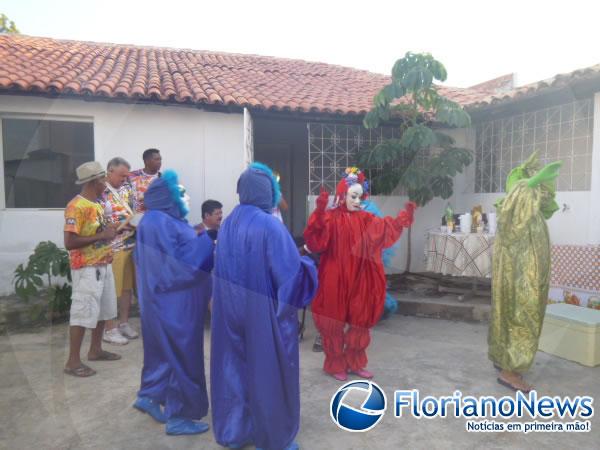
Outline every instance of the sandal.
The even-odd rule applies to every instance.
[[[114,361],[119,360],[121,359],[121,355],[103,350],[99,355],[93,358],[91,358],[88,354],[88,360],[91,361]]]
[[[75,368],[64,368],[64,373],[73,376],[77,377],[81,377],[83,378],[92,376],[96,374],[96,371],[92,369],[88,366],[81,364],[81,365]]]
[[[520,388],[505,380],[499,377],[498,376],[497,381],[498,383],[516,392],[521,392],[525,394],[528,394],[532,389],[533,391],[533,387],[529,386],[528,388],[524,389]]]

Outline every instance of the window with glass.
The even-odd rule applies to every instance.
[[[2,118],[2,149],[4,170],[5,203],[7,208],[64,208],[68,201],[79,192],[81,186],[75,185],[76,177],[75,170],[80,164],[94,159],[93,124],[88,122],[82,122],[55,120],[42,120]]]

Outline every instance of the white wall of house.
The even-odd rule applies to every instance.
[[[236,182],[243,168],[243,116],[239,114],[226,114],[207,112],[192,108],[95,102],[16,96],[0,96],[0,117],[8,117],[91,121],[94,125],[94,143],[95,159],[105,165],[113,156],[121,156],[129,161],[135,169],[143,166],[141,153],[149,147],[160,148],[163,158],[163,169],[172,168],[178,172],[191,197],[190,222],[197,223],[200,219],[200,207],[203,200],[210,198],[222,201],[226,215],[237,203]],[[37,243],[44,240],[51,240],[62,246],[63,210],[15,209],[4,209],[4,181],[0,187],[0,295],[12,292],[12,273],[18,264],[25,261]],[[0,161],[0,177],[4,163]]]
[[[600,95],[596,94],[594,104],[593,154],[592,165],[592,182],[590,191],[557,191],[556,200],[561,209],[555,213],[548,223],[551,241],[554,245],[577,245],[600,244]],[[467,169],[464,174],[457,176],[455,180],[455,195],[456,201],[455,210],[461,212],[470,211],[474,205],[482,205],[485,212],[494,210],[494,203],[505,194],[501,193],[475,193],[475,164],[473,163]],[[452,132],[458,144],[470,149],[475,149],[474,129],[460,129]]]
[[[600,93],[596,93],[594,97],[594,121],[592,167],[591,189],[589,193],[589,217],[585,217],[588,224],[588,243],[598,245],[600,245]]]
[[[104,164],[115,155],[125,157],[135,169],[141,166],[141,152],[148,147],[160,148],[163,158],[163,168],[172,168],[178,171],[192,198],[191,222],[200,221],[200,205],[205,198],[213,198],[222,201],[226,215],[237,204],[236,181],[243,168],[243,116],[239,114],[223,114],[203,111],[193,108],[109,103],[16,96],[0,96],[0,117],[33,118],[88,121],[94,123],[94,144],[95,158]],[[62,244],[63,210],[4,209],[4,183],[0,183],[0,295],[12,291],[12,273],[17,264],[24,262],[38,241],[48,240]],[[557,192],[557,200],[561,208],[566,205],[566,209],[556,213],[549,223],[552,242],[556,244],[600,244],[600,139],[600,94],[596,94],[594,101],[594,129],[591,190],[579,192]],[[475,168],[474,164],[455,179],[454,195],[448,200],[434,199],[424,208],[418,209],[412,235],[412,271],[424,270],[424,252],[427,230],[439,227],[444,208],[449,200],[457,212],[469,211],[473,206],[481,204],[485,211],[493,211],[493,204],[502,194],[482,194],[474,192],[474,176]],[[408,199],[400,196],[373,197],[385,215],[396,215]],[[456,139],[458,146],[474,149],[474,132],[469,129],[447,131]],[[404,233],[390,272],[404,271],[408,237]],[[311,209],[314,204],[314,197],[308,197]],[[4,165],[0,162],[0,179]]]
[[[576,245],[600,244],[600,94],[596,94],[594,101],[594,126],[593,137],[592,182],[590,191],[559,191],[556,195],[556,200],[561,208],[548,222],[551,242],[557,245]],[[449,201],[456,213],[470,211],[475,205],[482,205],[484,212],[493,212],[495,202],[505,194],[501,193],[475,193],[475,164],[473,163],[463,173],[454,178],[454,195],[447,201],[436,199],[417,211],[412,240],[412,262],[411,269],[415,271],[424,270],[424,250],[426,243],[426,233],[428,229],[439,227],[445,206]],[[456,145],[473,150],[475,146],[474,129],[458,129],[446,131],[456,140]],[[406,199],[401,197],[381,197],[385,212],[389,212],[403,204]],[[406,236],[402,239],[399,253],[394,262],[395,268],[403,269],[406,249]]]
[[[556,193],[556,200],[562,208],[548,222],[552,244],[561,245],[567,244],[576,245],[600,244],[600,94],[596,94],[595,99],[594,118],[592,174],[591,190],[570,192],[562,191]],[[473,163],[463,173],[454,178],[454,194],[448,201],[436,198],[425,207],[417,210],[412,231],[412,254],[411,271],[424,271],[424,253],[428,229],[439,229],[446,204],[450,202],[455,212],[460,213],[470,211],[475,205],[481,205],[485,213],[495,211],[494,203],[505,194],[501,193],[482,194],[474,192],[475,164]],[[400,196],[371,197],[385,215],[396,215],[408,198]],[[446,130],[456,141],[457,146],[473,150],[475,146],[474,130],[470,129]],[[390,272],[402,272],[405,267],[407,248],[407,234],[403,233]],[[315,196],[309,197],[310,210],[313,211]]]

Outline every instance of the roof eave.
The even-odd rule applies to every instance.
[[[75,100],[89,102],[96,102],[132,105],[147,105],[171,107],[184,107],[198,109],[210,112],[242,114],[245,107],[254,115],[265,117],[272,117],[285,118],[293,120],[313,121],[331,121],[351,123],[362,123],[365,113],[349,113],[322,111],[315,110],[311,111],[292,110],[288,108],[281,109],[276,107],[268,108],[252,106],[240,106],[232,104],[227,105],[198,102],[163,101],[151,98],[114,97],[90,95],[83,95],[64,93],[57,93],[8,89],[0,89],[0,95],[42,98],[57,100]]]
[[[501,114],[515,109],[516,108],[525,109],[528,104],[540,103],[540,100],[547,99],[554,103],[567,102],[574,99],[582,99],[588,97],[595,92],[600,91],[600,73],[595,73],[594,76],[589,76],[576,79],[565,82],[538,88],[539,89],[524,92],[513,97],[500,98],[484,104],[479,103],[465,108],[473,117]]]

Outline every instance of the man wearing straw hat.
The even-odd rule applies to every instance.
[[[115,286],[111,264],[112,260],[112,249],[110,244],[116,233],[116,228],[105,223],[103,207],[97,201],[106,187],[106,172],[100,163],[94,161],[82,164],[76,170],[77,179],[76,184],[82,185],[82,191],[69,202],[65,210],[64,243],[69,253],[72,281],[72,301],[70,313],[70,338],[69,357],[64,370],[66,374],[79,377],[88,377],[95,374],[94,370],[81,362],[80,351],[86,327],[92,330],[91,342],[88,357],[88,361],[111,361],[120,359],[120,355],[104,351],[101,346],[105,321],[114,318],[117,312]]]

